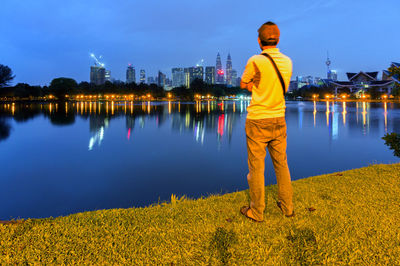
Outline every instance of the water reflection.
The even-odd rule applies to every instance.
[[[9,135],[11,126],[6,123],[5,117],[13,117],[15,121],[22,122],[41,114],[48,118],[53,125],[61,126],[74,124],[76,116],[90,119],[90,132],[94,133],[89,142],[89,151],[97,145],[101,145],[105,133],[110,122],[119,117],[126,117],[127,137],[129,140],[135,124],[138,119],[140,126],[144,127],[146,118],[156,117],[157,126],[161,126],[167,118],[171,120],[171,128],[176,131],[193,131],[194,139],[200,143],[204,143],[205,131],[215,130],[217,138],[221,139],[225,134],[231,139],[232,130],[238,118],[246,115],[246,109],[249,103],[248,101],[229,102],[203,101],[197,101],[192,104],[169,101],[164,103],[127,101],[121,102],[86,102],[66,103],[60,104],[56,103],[42,104],[8,103],[0,105],[1,123],[3,137]],[[312,114],[313,127],[318,127],[319,115],[324,113],[327,127],[332,140],[338,139],[340,131],[339,115],[343,116],[341,123],[343,127],[348,126],[350,131],[360,129],[363,135],[378,133],[381,124],[385,133],[394,130],[398,125],[397,121],[399,117],[395,115],[391,119],[391,110],[396,110],[398,105],[393,103],[345,102],[340,103],[331,101],[321,102],[314,101],[311,106],[301,102],[288,103],[288,116],[295,112],[297,116],[297,124],[299,129],[303,128],[305,122],[309,121],[307,115]],[[371,108],[375,110],[381,108],[382,114],[371,112]]]

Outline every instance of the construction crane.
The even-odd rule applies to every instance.
[[[204,59],[201,59],[196,65],[196,67],[200,67],[203,66],[204,62]]]
[[[100,62],[100,61],[98,60],[102,58],[102,56],[99,56],[99,59],[93,54],[95,53],[91,53],[90,55],[95,61],[95,65],[98,66],[103,67],[104,69],[105,65],[105,64]]]

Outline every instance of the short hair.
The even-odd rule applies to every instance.
[[[279,41],[280,33],[278,26],[274,23],[270,21],[269,21],[261,25],[261,26],[258,30],[258,36],[260,39],[262,45],[265,46],[275,46],[277,45]]]

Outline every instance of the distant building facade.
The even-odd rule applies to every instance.
[[[90,71],[90,83],[92,83],[97,85],[101,85],[105,83],[106,79],[106,71],[104,67],[100,66],[91,66]]]
[[[160,71],[158,71],[157,85],[160,87],[164,87],[166,83],[166,75]]]
[[[132,65],[128,65],[126,72],[126,83],[136,83],[136,76],[135,69]]]
[[[146,70],[142,69],[140,71],[140,83],[146,83],[146,76],[145,71]]]
[[[231,85],[235,87],[239,87],[240,86],[240,82],[238,85],[237,83],[237,71],[234,69],[232,69],[231,72]]]
[[[190,84],[196,79],[204,80],[204,68],[201,66],[198,66],[194,67],[184,68],[185,78],[185,86],[188,88],[190,88]]]
[[[337,81],[337,71],[335,70],[329,70],[327,75],[328,79],[335,81]]]
[[[107,81],[111,82],[112,81],[111,76],[111,71],[109,70],[105,70],[105,81]]]
[[[334,86],[335,90],[335,94],[339,93],[343,91],[360,94],[359,93],[369,92],[373,89],[380,93],[386,93],[390,94],[392,89],[395,82],[393,79],[383,80],[378,80],[378,71],[374,72],[365,72],[361,71],[357,73],[353,73],[349,72],[345,74],[348,76],[348,81],[331,81],[330,84]]]
[[[232,83],[232,60],[230,55],[228,52],[228,55],[226,65],[226,85],[230,86],[234,85]]]
[[[215,74],[216,76],[215,72],[216,68],[213,66],[207,66],[205,69],[205,82],[208,84],[215,84]]]
[[[147,83],[150,85],[151,84],[157,84],[156,78],[152,77],[148,77],[147,79]]]
[[[173,88],[183,86],[185,86],[185,75],[184,68],[172,68],[172,86]]]

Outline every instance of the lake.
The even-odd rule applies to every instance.
[[[84,211],[114,208],[140,207],[169,200],[172,194],[192,198],[247,189],[247,157],[244,127],[248,101],[205,101],[196,103],[174,102],[109,102],[45,103],[0,103],[0,203],[0,219],[54,217]],[[395,132],[400,133],[400,104],[393,103],[339,102],[297,102],[287,102],[288,154],[289,166],[293,180],[315,175],[361,167],[377,163],[394,163],[400,161],[380,138],[386,133]],[[266,184],[276,184],[272,163],[267,155]]]

